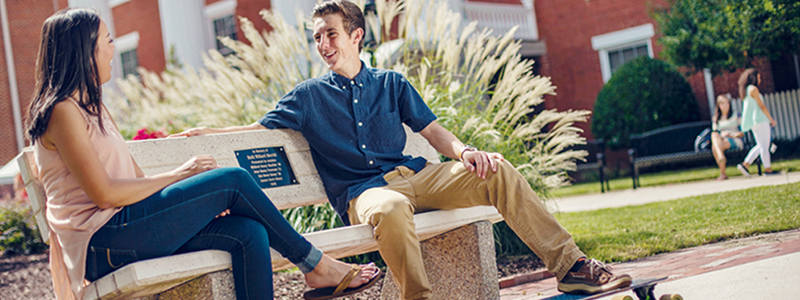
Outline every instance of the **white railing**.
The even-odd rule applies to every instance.
[[[465,19],[469,22],[474,21],[478,21],[478,28],[487,28],[492,29],[494,35],[502,35],[506,33],[515,26],[519,26],[514,36],[515,39],[530,40],[538,40],[538,32],[535,15],[533,8],[528,8],[522,5],[488,3],[468,2],[464,2],[463,7]]]
[[[793,90],[770,94],[763,95],[765,104],[771,114],[778,124],[773,130],[773,139],[790,140],[800,137],[800,90]],[[739,99],[733,99],[732,106],[736,112],[741,112],[743,102]]]

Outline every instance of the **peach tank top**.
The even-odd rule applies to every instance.
[[[44,148],[41,142],[34,144],[34,153],[41,180],[47,197],[46,208],[47,221],[50,227],[50,265],[57,299],[82,299],[84,292],[84,277],[88,244],[93,234],[103,226],[121,208],[101,209],[94,204],[80,187],[77,180],[68,169],[58,152]],[[80,109],[87,124],[86,128],[96,153],[94,153],[102,162],[110,178],[120,179],[136,177],[134,163],[124,139],[114,125],[106,110],[102,113],[105,134],[101,131],[97,118]],[[70,98],[67,101],[81,108],[74,99]]]

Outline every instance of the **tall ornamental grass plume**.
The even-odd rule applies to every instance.
[[[569,150],[570,146],[586,143],[574,123],[587,121],[588,111],[570,111],[543,110],[534,114],[534,108],[543,104],[545,95],[555,95],[555,88],[548,78],[531,73],[533,61],[520,59],[520,42],[513,39],[514,29],[502,36],[493,36],[489,30],[478,31],[476,21],[462,26],[461,14],[451,11],[445,1],[408,0],[404,1],[376,0],[377,14],[368,14],[367,20],[379,46],[363,50],[374,54],[368,64],[400,72],[412,83],[439,118],[438,122],[465,142],[482,150],[502,153],[526,178],[535,190],[546,195],[548,190],[568,183],[566,171],[575,169],[575,160],[585,158],[587,152]],[[120,91],[109,98],[117,121],[124,132],[131,133],[140,128],[164,128],[171,133],[195,126],[226,126],[252,123],[274,107],[277,101],[296,84],[327,71],[316,57],[316,50],[308,42],[305,31],[311,23],[308,16],[299,16],[300,24],[290,25],[279,15],[269,11],[261,11],[262,18],[274,29],[269,32],[258,33],[248,19],[240,18],[240,24],[249,44],[225,38],[220,40],[236,54],[224,56],[211,49],[205,58],[205,70],[173,69],[157,74],[140,69],[141,79],[130,77],[116,81]],[[287,211],[287,216],[298,229],[304,232],[331,227],[340,222],[329,208],[309,207]],[[393,55],[385,50],[387,45],[400,45]],[[390,41],[390,34],[398,37]]]

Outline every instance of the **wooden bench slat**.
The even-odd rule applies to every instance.
[[[49,244],[49,228],[46,219],[46,199],[44,187],[38,179],[38,168],[36,167],[32,149],[26,149],[16,158],[20,171],[29,199],[30,204],[32,208],[34,217],[40,232],[41,237],[44,243]]]

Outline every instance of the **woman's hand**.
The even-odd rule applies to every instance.
[[[490,168],[492,172],[497,172],[497,160],[504,160],[503,154],[490,152],[474,150],[475,151],[465,151],[462,155],[462,162],[467,169],[471,172],[474,172],[481,178],[485,180]]]
[[[184,179],[206,171],[219,168],[219,166],[214,158],[210,156],[206,155],[192,157],[186,162],[182,165],[174,170],[173,172],[181,178]]]
[[[771,127],[775,127],[777,126],[777,122],[772,118],[770,118],[770,123]]]

